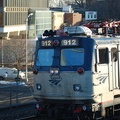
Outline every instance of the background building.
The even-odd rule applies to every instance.
[[[32,12],[33,16],[30,17],[29,22],[29,29],[28,27],[29,31],[28,29],[29,35],[29,39],[35,39],[41,36],[42,36],[42,35],[45,30],[49,30],[52,29],[52,12],[48,9],[29,9],[29,12],[27,13],[31,14]]]
[[[64,14],[65,14],[64,12],[52,11],[48,9],[30,9],[29,12],[29,14],[33,13],[33,17],[32,15],[31,18],[29,20],[29,31],[28,29],[29,35],[29,39],[34,39],[42,36],[45,30],[52,30],[50,29],[55,30],[60,29],[60,27],[64,22]]]
[[[82,20],[82,14],[76,13],[65,13],[64,20],[64,22],[71,26],[75,26],[80,25],[80,23]]]
[[[29,22],[29,31],[28,29],[29,35],[29,39],[37,39],[37,38],[42,36],[45,30],[57,30],[61,28],[61,27],[64,23],[69,26],[80,25],[80,23],[82,20],[82,14],[76,13],[67,12],[61,11],[62,12],[58,11],[55,11],[47,9],[29,9],[29,12],[27,13],[32,14],[30,13],[34,14],[30,17]]]
[[[18,36],[22,34],[22,32],[26,30],[26,27],[25,22],[28,15],[28,9],[31,8],[48,8],[49,4],[48,3],[49,0],[0,0],[0,37],[3,36],[3,33],[6,33],[8,38],[9,37],[13,35],[13,34]]]
[[[66,13],[62,12],[52,12],[52,28],[53,30],[57,30],[60,29],[61,26],[64,22],[64,14]]]
[[[73,25],[72,22],[75,23],[80,22],[80,19],[78,19],[79,15],[77,17],[76,15],[78,14],[71,13],[71,15],[67,17],[67,20],[69,19],[68,18],[72,18],[71,21],[70,21],[64,21],[64,17],[65,12],[61,10],[62,11],[57,12],[49,9],[49,3],[48,5],[49,0],[0,0],[0,61],[1,65],[14,65],[18,66],[23,65],[25,66],[27,57],[28,61],[31,61],[31,55],[32,55],[34,51],[35,41],[36,38],[42,35],[45,30],[55,29],[53,30],[55,30],[60,28],[61,24],[62,24],[66,22],[71,22],[68,24]],[[4,39],[4,37],[10,38],[10,41]],[[30,40],[28,37],[28,32],[29,34]],[[25,46],[28,44],[28,47]],[[76,18],[77,20],[73,19]],[[28,38],[29,40],[29,41],[27,40]],[[19,56],[22,55],[21,57]]]

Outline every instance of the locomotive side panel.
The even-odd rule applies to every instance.
[[[101,112],[102,116],[115,116],[117,112],[117,116],[119,111],[118,107],[120,104],[119,100],[118,100],[120,93],[119,80],[119,68],[120,70],[119,63],[119,43],[119,39],[113,38],[112,37],[110,41],[109,38],[106,42],[105,39],[103,43],[103,41],[99,41],[96,48],[96,61],[95,65],[96,69],[96,73],[94,74],[93,75],[94,87],[93,85],[94,91],[94,97],[95,101],[101,103]],[[108,115],[107,115],[107,111],[110,114]],[[117,107],[117,111],[116,109]],[[111,111],[113,112],[110,112]]]

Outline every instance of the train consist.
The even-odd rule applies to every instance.
[[[79,26],[78,28],[79,30],[73,34],[69,35],[59,36],[55,36],[51,35],[43,39],[41,38],[37,39],[35,56],[33,74],[34,72],[34,97],[37,101],[36,107],[37,109],[37,114],[40,118],[50,120],[57,120],[62,119],[67,120],[96,120],[101,119],[108,118],[112,119],[120,114],[120,37],[118,36],[111,37],[107,36],[82,36],[81,37],[78,31],[84,31],[80,29],[86,29],[86,27]],[[72,31],[76,31],[74,28]],[[86,32],[83,33],[86,34]]]

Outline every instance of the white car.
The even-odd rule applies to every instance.
[[[0,68],[0,80],[2,80],[9,79],[7,80],[15,79],[16,78],[18,73],[17,74],[17,69],[15,68],[1,67]]]
[[[19,71],[19,76],[21,79],[25,79],[25,73],[21,71]]]

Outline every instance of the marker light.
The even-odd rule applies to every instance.
[[[84,69],[82,68],[78,68],[77,71],[79,74],[84,74]]]
[[[59,41],[58,40],[54,40],[53,43],[54,46],[58,46],[59,45]]]
[[[82,110],[82,108],[76,108],[74,111],[74,113],[80,113]]]
[[[33,74],[38,74],[38,70],[35,68],[33,68]]]

